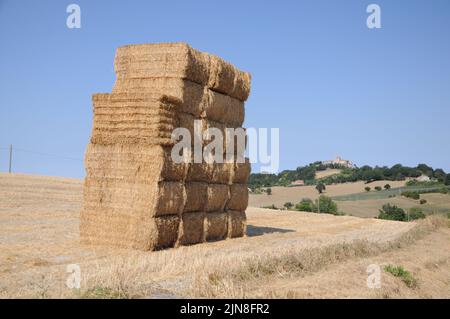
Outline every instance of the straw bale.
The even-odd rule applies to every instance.
[[[212,177],[210,181],[212,183],[227,184],[231,184],[233,179],[234,169],[234,163],[215,163],[213,164],[203,164],[204,166],[207,165],[212,165],[213,168],[212,173]]]
[[[178,237],[178,230],[180,218],[174,215],[166,216],[155,218],[147,218],[142,214],[138,215],[122,214],[112,214],[108,211],[101,211],[89,209],[83,209],[81,213],[80,228],[80,236],[82,244],[93,245],[99,245],[112,247],[129,248],[143,250],[154,250],[169,247],[173,247]]]
[[[225,212],[216,212],[212,213],[207,213],[206,215],[204,227],[204,232],[205,240],[208,241],[220,240],[226,238],[228,230],[227,231],[228,223],[228,214]]]
[[[206,207],[208,187],[208,183],[196,182],[190,182],[185,184],[186,192],[186,203],[183,211],[184,213],[188,212],[203,211]]]
[[[209,184],[208,187],[206,207],[205,210],[208,212],[219,211],[223,211],[225,206],[229,199],[229,189],[228,185],[220,184]]]
[[[250,85],[251,77],[249,73],[240,71],[232,65],[217,56],[200,52],[183,43],[164,43],[162,44],[148,44],[124,46],[117,49],[115,61],[115,69],[118,77],[127,78],[162,78],[167,77],[187,79],[210,88],[215,91],[225,94],[243,101],[247,100],[250,90]]]
[[[209,89],[205,88],[204,96],[201,115],[204,118],[224,124],[228,127],[239,127],[243,124],[245,113],[244,102],[221,93],[215,92]]]
[[[193,212],[189,213],[184,213],[182,216],[179,231],[178,245],[188,245],[193,244],[200,243],[204,241],[204,235],[203,230],[204,226],[205,214],[204,212]]]
[[[188,163],[173,163],[171,156],[171,148],[157,145],[145,145],[131,144],[127,145],[117,144],[110,145],[92,144],[88,144],[85,156],[85,163],[86,175],[90,178],[96,177],[97,178],[118,179],[134,183],[150,183],[153,181],[182,181],[186,179],[188,168]]]
[[[247,184],[248,180],[251,170],[251,165],[249,159],[250,158],[245,158],[245,162],[244,163],[240,163],[236,162],[234,168],[233,183],[242,184]]]
[[[245,211],[248,205],[248,188],[246,184],[233,184],[231,185],[230,186],[230,199],[227,204],[227,209],[230,210],[241,211]]]
[[[140,183],[126,182],[119,179],[94,178],[86,177],[84,185],[84,207],[101,211],[108,211],[114,214],[131,213],[144,213],[150,217],[154,217],[166,215],[181,214],[185,205],[186,197],[185,189],[182,182],[156,182],[144,184]]]
[[[245,212],[233,211],[228,211],[228,237],[231,238],[241,237],[244,236],[246,229],[246,216]]]
[[[132,143],[149,144],[172,144],[171,135],[178,123],[176,113],[176,103],[180,103],[180,101],[163,96],[153,96],[141,94],[102,94],[93,96],[94,110],[94,117],[91,142],[98,144],[128,144]]]
[[[171,156],[173,146],[178,140],[171,138],[174,128],[183,127],[188,129],[193,143],[195,120],[199,119],[202,151],[212,146],[213,137],[205,138],[204,133],[209,128],[218,128],[224,139],[222,158],[226,152],[237,155],[236,142],[233,150],[226,150],[226,128],[240,128],[245,118],[244,102],[250,92],[250,74],[243,72],[216,56],[200,52],[183,43],[124,46],[116,51],[115,66],[117,77],[112,93],[93,94],[93,125],[91,138],[85,154],[86,177],[84,182],[83,195],[84,199],[80,217],[80,238],[83,243],[147,250],[152,250],[213,240],[243,236],[245,232],[245,211],[248,201],[247,181],[250,171],[250,164],[233,161],[222,163],[206,163],[202,157],[202,163],[174,163]]]
[[[191,114],[198,117],[200,115],[205,98],[206,99],[204,87],[201,85],[188,80],[184,80],[180,78],[128,78],[117,76],[113,90],[113,93],[127,92],[128,93],[143,93],[164,95],[174,97],[181,101],[177,109],[181,112]]]
[[[131,77],[168,77],[188,79],[199,84],[206,84],[209,74],[208,65],[204,55],[198,51],[193,49],[185,43],[163,43],[159,44],[147,44],[122,46],[117,49],[114,65],[117,74],[125,74]]]
[[[184,185],[182,182],[158,182],[157,192],[148,193],[149,201],[153,201],[156,203],[155,208],[154,215],[157,216],[175,214],[182,214],[186,200],[186,193]]]
[[[212,179],[213,171],[214,166],[212,164],[202,163],[196,163],[192,162],[189,166],[189,169],[187,174],[186,181],[199,182],[205,182],[209,183]]]
[[[154,218],[154,223],[155,227],[151,228],[152,230],[150,238],[150,246],[152,250],[173,247],[177,241],[178,237],[178,233],[180,221],[180,217],[172,215],[170,216],[165,216]]]

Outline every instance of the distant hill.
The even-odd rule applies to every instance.
[[[311,185],[316,184],[320,181],[326,184],[330,184],[361,181],[370,182],[381,180],[401,181],[407,178],[417,178],[420,176],[427,176],[431,179],[450,185],[450,174],[439,168],[435,169],[425,164],[420,164],[415,167],[409,167],[398,164],[391,167],[383,166],[375,166],[349,167],[340,165],[332,164],[327,165],[322,162],[318,161],[308,165],[298,167],[293,170],[285,170],[277,174],[266,174],[256,173],[250,175],[249,182],[249,187],[253,188],[277,186],[289,186],[291,183],[301,181],[306,185]]]

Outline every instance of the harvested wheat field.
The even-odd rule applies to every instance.
[[[305,198],[309,198],[314,199],[318,198],[318,193],[314,186],[308,186],[286,187],[277,186],[272,188],[272,195],[260,194],[251,194],[249,197],[249,206],[261,207],[262,206],[268,206],[274,204],[278,207],[283,207],[283,204],[289,201],[296,203]],[[324,195],[331,196],[339,196],[363,192],[366,186],[373,188],[377,186],[383,187],[384,185],[388,183],[394,188],[404,186],[405,182],[401,181],[377,181],[367,184],[361,181],[358,182],[346,183],[341,184],[327,185]]]
[[[278,211],[248,207],[247,236],[243,237],[153,252],[130,251],[121,249],[93,248],[79,244],[79,215],[82,204],[82,180],[13,174],[0,174],[0,298],[29,297],[58,298],[165,298],[188,297],[291,297],[295,298],[350,297],[376,298],[415,297],[450,297],[450,230],[446,219],[432,217],[417,223],[394,222],[345,216]],[[418,279],[415,287],[408,287],[398,278],[382,272],[382,289],[369,289],[366,284],[366,268],[371,263],[403,265]],[[69,274],[66,267],[71,264],[79,265],[81,272],[81,289],[70,289],[65,285]]]

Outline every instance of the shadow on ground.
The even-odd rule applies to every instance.
[[[260,236],[265,234],[276,233],[281,233],[294,232],[294,230],[271,227],[255,226],[251,225],[247,225],[247,236],[251,237],[256,236]]]

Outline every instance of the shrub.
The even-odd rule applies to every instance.
[[[319,182],[316,186],[316,190],[320,193],[318,194],[322,194],[322,193],[326,188],[325,184],[321,182]]]
[[[420,199],[420,204],[422,205],[427,203],[427,200],[423,199]]]
[[[420,199],[420,195],[419,192],[415,191],[405,191],[400,194],[405,197],[410,198],[417,200]]]
[[[378,218],[381,219],[389,220],[404,221],[406,220],[406,215],[403,209],[400,208],[394,205],[392,205],[388,203],[383,205],[381,210],[379,210],[379,214]]]
[[[271,188],[267,188],[266,191],[267,195],[271,195],[272,193],[272,189]]]
[[[299,211],[312,212],[313,212],[313,202],[312,200],[308,198],[305,198],[301,200],[301,202],[295,205],[295,209]]]
[[[411,273],[403,268],[402,266],[398,266],[388,265],[384,267],[385,271],[392,274],[393,276],[401,278],[401,279],[408,287],[413,288],[417,286],[417,281]]]
[[[368,192],[370,192],[371,188],[372,187],[367,187],[369,186],[365,187],[365,191]]]
[[[417,207],[413,207],[408,210],[409,220],[413,220],[422,219],[426,217],[421,208]]]
[[[314,203],[312,208],[314,212],[327,213],[337,215],[338,213],[338,209],[337,205],[331,198],[324,195],[320,195],[318,200]]]
[[[439,189],[439,193],[444,194],[445,194],[449,193],[449,189],[445,187],[443,187]]]
[[[262,208],[271,209],[278,210],[278,209],[273,203],[272,205],[264,206],[262,206]]]
[[[391,185],[389,184],[385,184],[384,187],[384,189],[388,190],[391,189]]]
[[[380,191],[383,189],[379,186],[376,186],[375,189],[376,191]]]
[[[285,204],[284,202],[284,207],[289,210],[290,209],[294,206],[292,202],[286,202]]]

